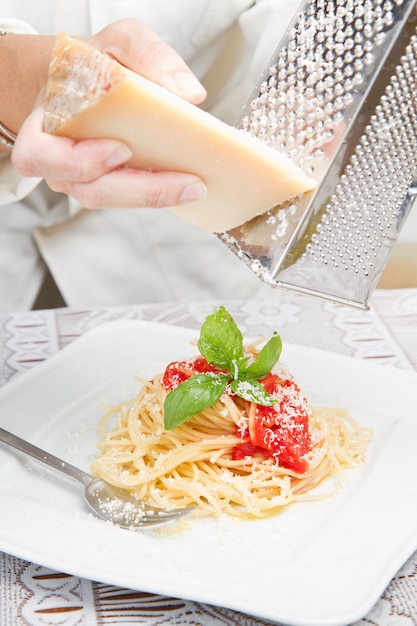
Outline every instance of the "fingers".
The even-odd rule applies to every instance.
[[[190,174],[177,172],[160,172],[154,173],[125,167],[132,155],[129,147],[119,141],[110,139],[75,141],[68,138],[54,136],[43,132],[44,108],[40,105],[35,108],[22,125],[12,152],[12,162],[17,171],[24,176],[43,178],[53,190],[71,195],[87,208],[134,207],[170,207],[204,198],[208,190],[199,178]],[[207,93],[178,54],[162,41],[153,33],[134,19],[126,19],[112,24],[86,40],[94,47],[114,57],[125,66],[145,76],[191,102],[196,104],[202,101]],[[43,102],[41,92],[38,102]]]
[[[42,132],[43,114],[43,107],[38,107],[27,118],[21,128],[12,153],[12,162],[19,173],[25,176],[36,176],[54,179],[83,182],[87,182],[128,161],[132,154],[128,147],[119,141],[109,139],[99,141],[91,140],[76,142],[68,138],[58,138],[46,133]]]
[[[153,81],[192,103],[197,104],[201,103],[206,97],[206,91],[179,55],[156,35],[139,22],[133,19],[125,19],[113,23],[89,39],[89,43],[100,50],[109,54],[127,67]]]
[[[87,183],[52,181],[46,181],[53,190],[66,193],[77,199],[83,207],[91,209],[112,208],[122,207],[127,208],[143,207],[166,208],[183,204],[204,198],[207,194],[207,189],[200,179],[191,175],[174,172],[149,172],[126,168],[118,168],[97,179]]]
[[[24,176],[42,177],[54,191],[68,194],[78,200],[83,207],[95,209],[117,207],[169,207],[204,198],[207,193],[206,187],[198,177],[188,174],[176,172],[161,172],[155,173],[122,167],[132,155],[130,150],[124,143],[114,140],[88,140],[77,142],[64,137],[58,137],[42,132],[43,109],[39,106],[25,121],[20,131],[12,152],[12,162],[17,171]]]

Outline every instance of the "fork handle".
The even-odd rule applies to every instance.
[[[40,462],[53,468],[73,478],[86,486],[91,482],[92,476],[67,462],[53,455],[0,427],[0,442],[18,450]]]

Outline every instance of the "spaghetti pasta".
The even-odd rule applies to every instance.
[[[151,381],[138,379],[142,386],[137,397],[132,400],[107,409],[99,424],[100,440],[98,444],[101,454],[92,464],[93,473],[114,485],[127,489],[143,499],[165,508],[173,508],[197,504],[199,513],[215,515],[225,513],[246,518],[261,518],[276,512],[292,502],[304,499],[321,498],[334,491],[333,483],[325,489],[316,490],[330,476],[339,476],[344,468],[362,463],[371,434],[369,430],[360,426],[343,410],[331,408],[311,408],[286,370],[280,365],[270,374],[280,381],[274,393],[280,408],[262,407],[265,415],[271,409],[277,414],[280,410],[285,422],[291,422],[294,412],[300,414],[308,420],[306,435],[307,451],[300,456],[304,465],[282,463],[277,448],[268,449],[250,442],[251,423],[259,406],[228,391],[212,407],[208,407],[175,428],[167,430],[164,426],[164,403],[168,392],[166,376],[159,374]],[[296,437],[296,447],[301,443]]]

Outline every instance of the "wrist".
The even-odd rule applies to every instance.
[[[16,138],[16,135],[13,133],[6,127],[0,122],[0,143],[1,147],[10,150],[12,149]]]
[[[12,149],[16,138],[16,136],[10,131],[0,122],[0,143],[2,148]],[[9,34],[9,31],[0,28],[0,37]]]
[[[12,137],[18,133],[21,125],[33,108],[41,89],[46,83],[51,51],[55,40],[55,36],[46,36],[38,35],[9,33],[0,37],[0,71],[5,85],[7,85],[7,89],[2,89],[0,101],[0,122]],[[7,133],[1,133],[7,137]]]

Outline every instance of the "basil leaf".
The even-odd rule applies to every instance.
[[[237,360],[233,360],[230,366],[229,370],[230,378],[237,379],[241,376],[246,374],[247,364],[249,357],[242,357]]]
[[[244,399],[257,404],[265,406],[271,406],[276,403],[277,400],[270,394],[266,390],[259,382],[242,378],[241,379],[235,380],[230,384],[231,389],[235,394]]]
[[[164,404],[164,425],[165,429],[169,430],[174,428],[205,409],[214,405],[218,401],[225,390],[228,383],[228,377],[220,374],[215,375],[211,374],[197,374],[182,383],[176,388],[167,394]]]
[[[243,343],[243,337],[241,332],[231,316],[224,306],[220,306],[215,309],[213,313],[206,318],[201,328],[200,337],[198,343],[199,350],[203,357],[210,363],[221,369],[229,369],[233,371],[237,365],[238,369],[242,367],[241,360],[244,356]]]
[[[279,358],[282,350],[282,342],[280,337],[276,332],[270,340],[265,344],[259,353],[255,361],[246,369],[245,376],[258,380],[263,378],[268,374],[269,374]]]

